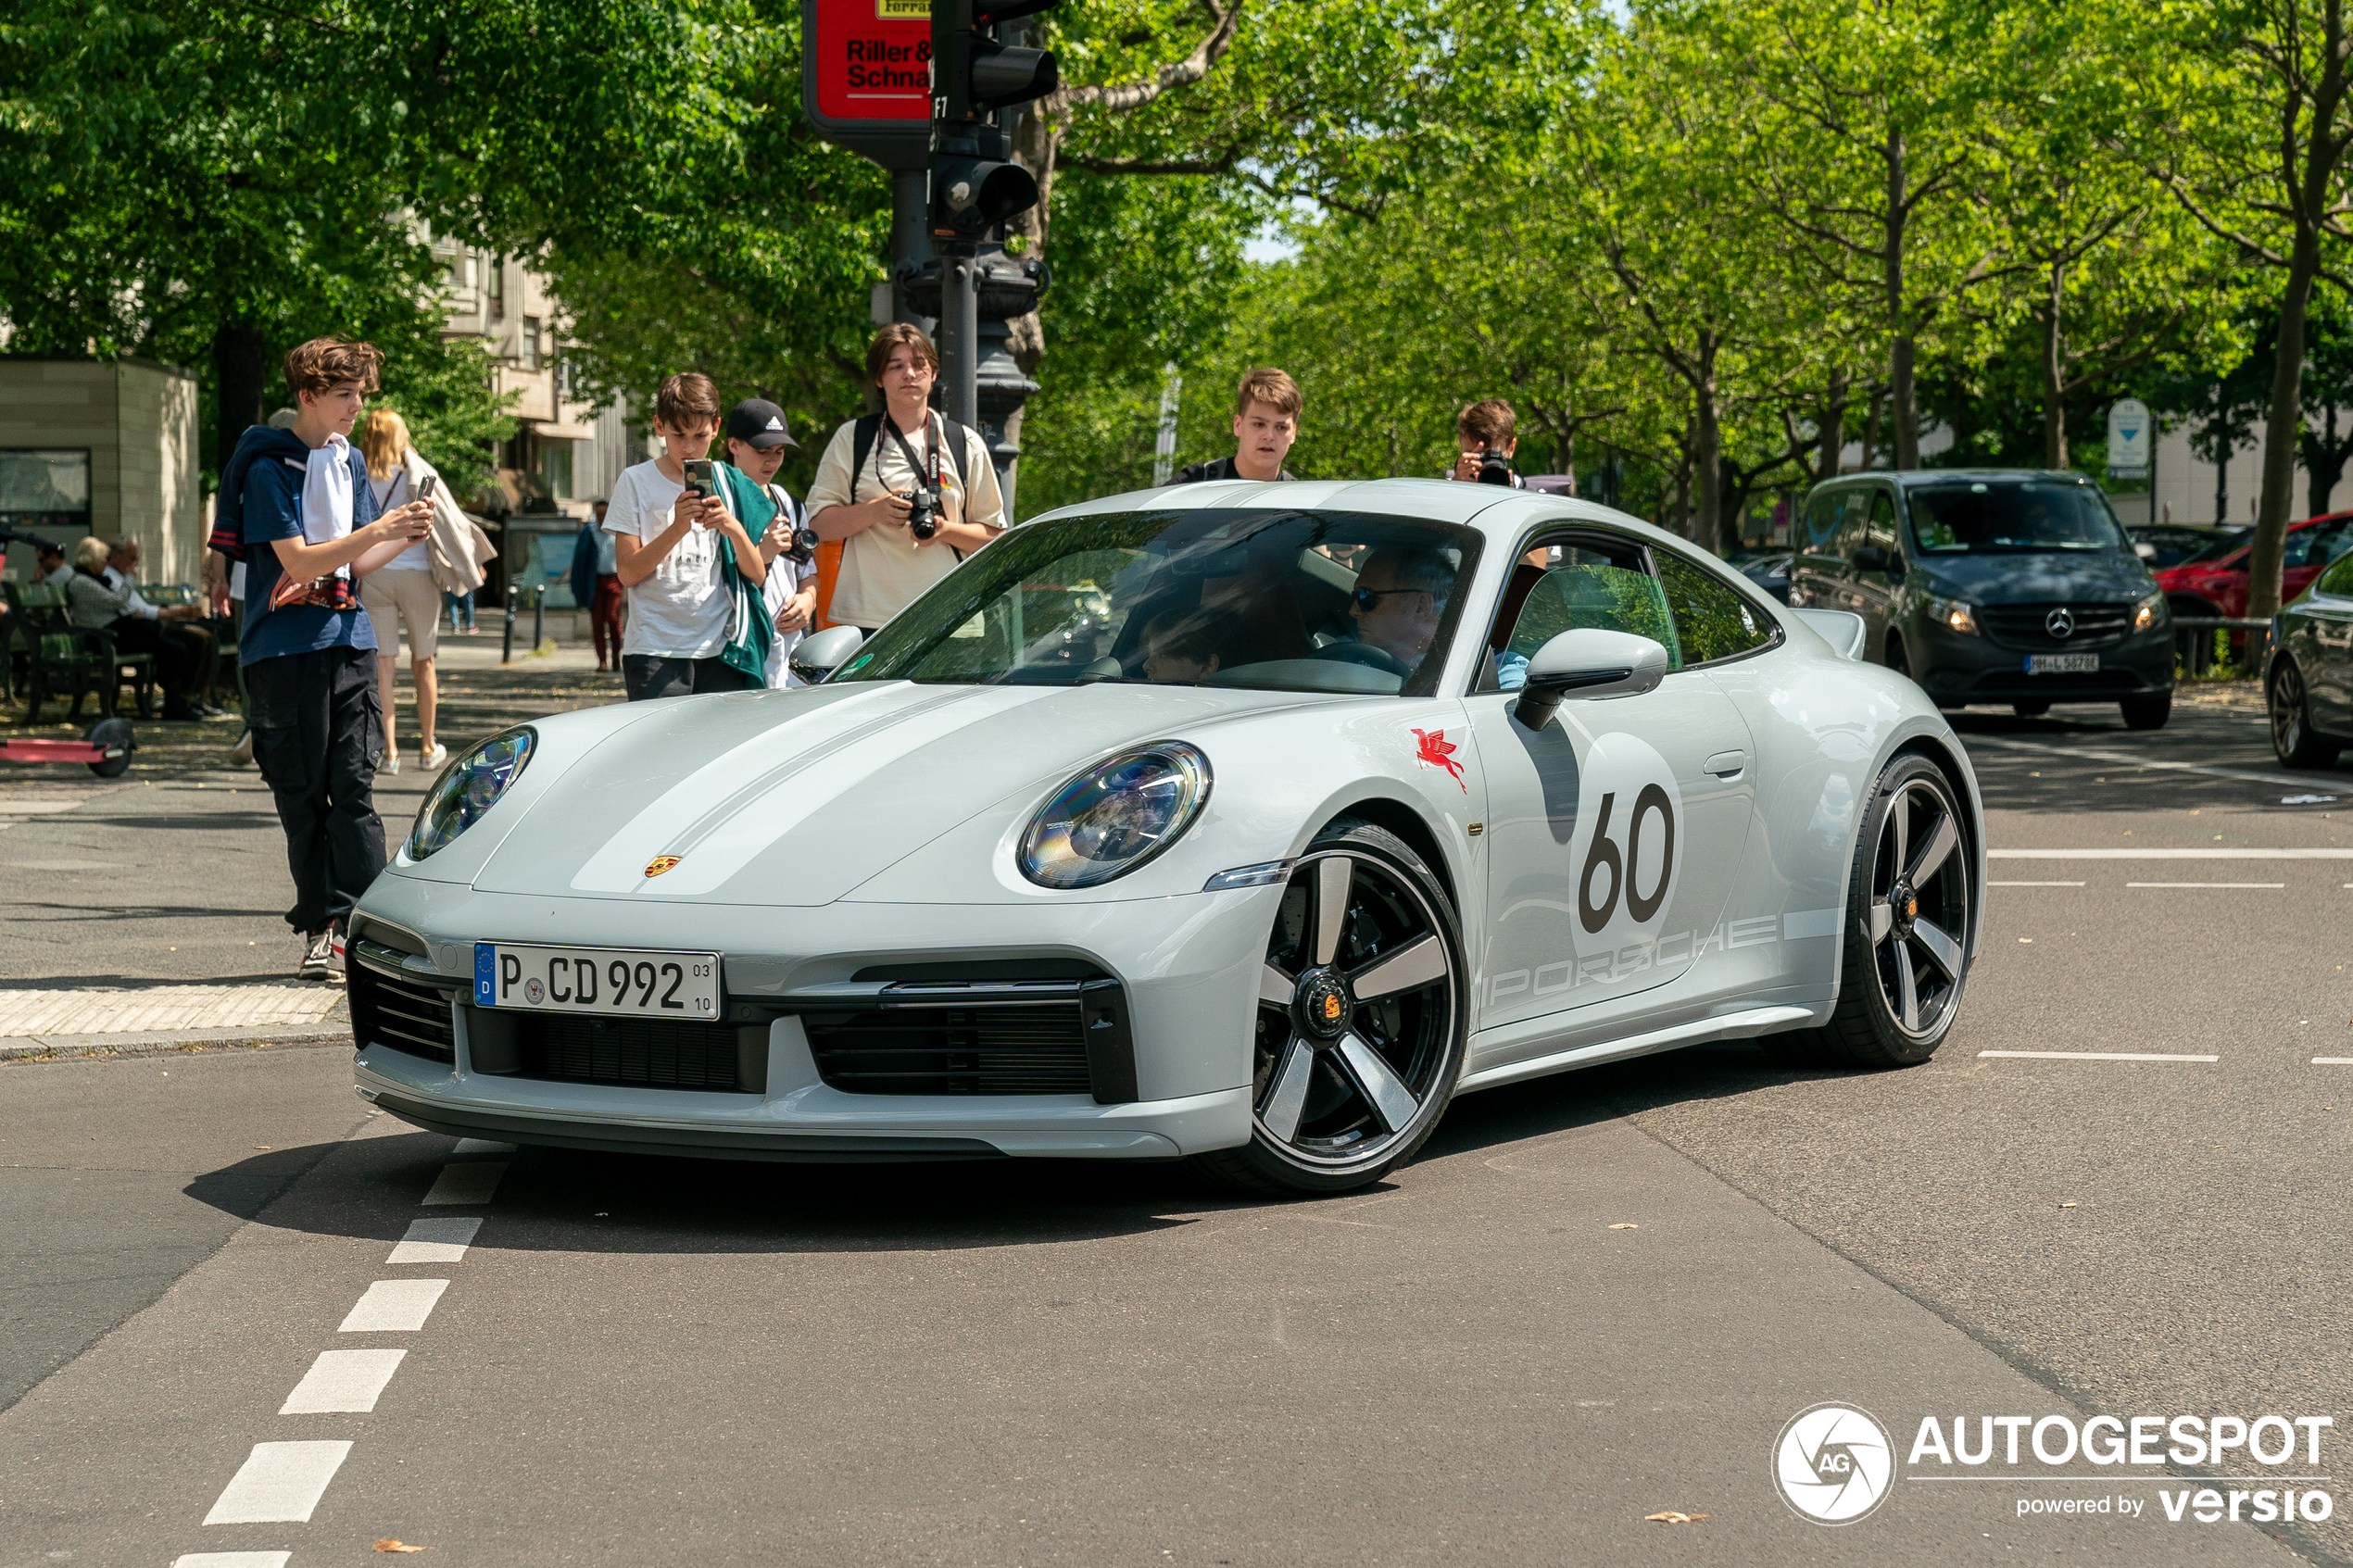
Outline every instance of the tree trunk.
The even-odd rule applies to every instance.
[[[216,395],[216,470],[224,470],[245,429],[267,420],[267,412],[262,406],[268,377],[268,345],[260,330],[245,316],[224,320],[215,331],[211,348]]]
[[[2246,612],[2249,618],[2269,618],[2280,606],[2284,536],[2293,504],[2293,482],[2301,425],[2300,387],[2307,316],[2311,288],[2318,270],[2317,239],[2302,238],[2295,248],[2280,307],[2276,362],[2266,426],[2259,513],[2249,558],[2249,597]]]
[[[1904,294],[1906,150],[1901,132],[1891,132],[1887,144],[1883,271],[1889,325],[1891,329],[1889,396],[1892,404],[1894,468],[1901,470],[1919,467],[1919,436],[1914,372],[1917,348]]]
[[[2217,526],[2228,524],[2228,473],[2232,455],[2229,425],[2224,406],[2225,383],[2218,377],[2215,394],[2216,411],[2210,429],[2216,453],[2215,519]]]
[[[1692,386],[1693,407],[1691,465],[1696,485],[1692,536],[1695,543],[1718,555],[1724,554],[1722,436],[1713,370],[1715,352],[1713,333],[1702,332],[1696,362],[1700,372]]]
[[[1844,441],[1844,418],[1847,405],[1849,380],[1844,370],[1832,371],[1824,392],[1818,431],[1819,447],[1814,478],[1818,482],[1835,478],[1839,474]]]
[[[2050,270],[2047,292],[2043,307],[2037,313],[2042,332],[2041,361],[2044,443],[2044,467],[2052,470],[2069,468],[2063,386],[2064,357],[2061,308],[2064,268],[2055,264]]]
[[[2307,516],[2320,516],[2329,511],[2333,493],[2347,459],[2347,448],[2338,441],[2338,409],[2332,404],[2323,410],[2323,426],[2319,439],[2303,442],[2303,458],[2308,482]]]

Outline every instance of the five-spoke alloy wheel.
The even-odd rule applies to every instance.
[[[1926,1061],[1943,1041],[1957,1010],[1969,961],[1976,854],[1964,831],[1965,814],[1946,775],[1925,758],[1903,755],[1883,770],[1866,813],[1851,872],[1838,998],[1829,1022],[1821,1028],[1768,1037],[1767,1044],[1785,1060],[1798,1065],[1901,1066]]]
[[[2268,694],[2271,729],[2276,755],[2284,767],[2300,769],[2327,767],[2335,762],[2343,746],[2320,736],[2311,729],[2304,683],[2295,659],[2283,656],[2274,662]]]
[[[1441,1115],[1460,1071],[1466,1031],[1455,919],[1442,888],[1412,848],[1382,828],[1344,819],[1323,831],[1295,865],[1277,912],[1259,981],[1252,1043],[1252,1139],[1246,1147],[1199,1157],[1196,1164],[1228,1183],[1285,1194],[1329,1193],[1362,1187],[1412,1156]]]

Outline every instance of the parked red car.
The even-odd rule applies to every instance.
[[[2210,560],[2189,560],[2154,574],[2173,614],[2177,617],[2239,618],[2246,615],[2249,591],[2248,546],[2243,546]],[[2299,596],[2329,562],[2353,547],[2353,511],[2329,514],[2291,525],[2285,537],[2281,603],[2285,604]]]

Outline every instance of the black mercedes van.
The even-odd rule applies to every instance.
[[[2159,729],[2170,715],[2176,662],[2166,601],[2098,487],[2074,472],[1957,469],[1853,474],[1824,483],[1811,493],[1793,528],[1789,578],[1791,605],[1853,611],[1866,621],[1865,656],[1910,675],[1942,708],[1999,703],[2032,717],[2057,703],[2115,702],[2132,729]]]

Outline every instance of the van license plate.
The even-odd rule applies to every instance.
[[[474,1005],[517,1010],[714,1022],[720,1018],[720,959],[717,953],[532,946],[481,942],[474,945]]]
[[[2100,670],[2100,656],[2095,653],[2030,655],[2025,659],[2025,671],[2030,674],[2057,673],[2062,674],[2095,673]]]

